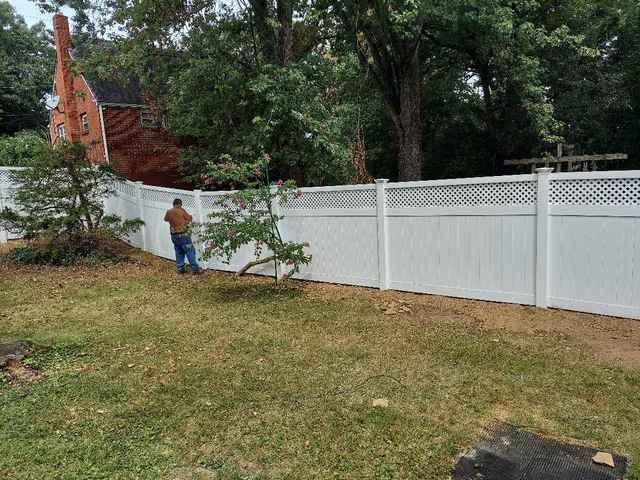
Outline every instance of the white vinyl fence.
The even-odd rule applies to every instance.
[[[13,207],[13,196],[16,190],[15,186],[11,179],[11,172],[20,169],[15,167],[0,167],[0,212],[5,208],[9,208]],[[19,237],[4,230],[0,226],[0,244]]]
[[[551,173],[549,169],[539,169],[537,174],[437,181],[390,183],[380,179],[375,185],[302,188],[302,195],[279,207],[284,217],[280,227],[286,239],[309,242],[313,260],[296,278],[476,299],[551,307],[640,319],[640,171],[567,173]],[[107,210],[126,218],[142,218],[146,224],[142,231],[131,239],[132,244],[162,257],[173,259],[173,250],[163,215],[177,196],[198,221],[206,219],[222,192],[187,191],[146,186],[139,183],[126,182],[118,185],[117,194],[107,201]],[[253,248],[248,246],[227,265],[215,260],[207,264],[207,268],[235,271],[252,258]],[[254,273],[272,273],[272,265],[262,265]],[[9,191],[6,180],[2,191]]]

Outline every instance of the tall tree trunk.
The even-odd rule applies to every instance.
[[[266,61],[270,63],[275,63],[278,55],[277,48],[277,39],[274,33],[273,27],[271,23],[273,14],[272,9],[272,2],[269,0],[250,0],[250,4],[253,12],[253,19],[260,43],[260,49]]]
[[[492,84],[492,76],[490,68],[485,62],[478,66],[478,73],[483,94],[483,98],[485,106],[485,117],[487,144],[490,155],[489,160],[492,174],[497,174],[501,168],[498,164],[498,152],[497,123],[495,107],[493,99]]]
[[[291,62],[293,54],[293,5],[291,0],[277,0],[274,5],[273,0],[250,0],[256,32],[260,42],[260,48],[265,59],[269,63],[285,66]]]
[[[286,66],[291,62],[293,55],[293,8],[291,0],[277,0],[277,14],[279,25],[279,57],[280,65]]]
[[[422,178],[423,156],[422,144],[423,128],[421,110],[421,78],[417,50],[400,74],[398,79],[398,96],[395,107],[390,105],[394,124],[398,151],[398,173],[400,181],[420,180]]]

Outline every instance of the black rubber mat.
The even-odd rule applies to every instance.
[[[460,456],[453,469],[453,480],[618,480],[623,478],[627,468],[627,460],[624,456],[610,452],[613,456],[615,467],[596,465],[591,458],[600,450],[565,443],[545,438],[512,425],[500,423],[488,428],[479,442]]]

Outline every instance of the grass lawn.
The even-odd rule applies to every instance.
[[[484,425],[497,419],[524,425],[548,435],[627,454],[635,461],[627,478],[640,480],[640,367],[636,356],[640,322],[522,307],[296,282],[276,292],[268,280],[250,277],[238,280],[227,274],[211,273],[202,278],[176,276],[170,263],[142,256],[139,263],[88,270],[29,269],[0,265],[0,341],[25,337],[50,348],[30,361],[44,373],[38,381],[0,382],[0,477],[8,479],[258,479],[303,478],[446,479],[457,453],[472,442]],[[388,398],[388,408],[372,407],[372,399]]]

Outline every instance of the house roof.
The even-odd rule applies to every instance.
[[[144,105],[145,103],[139,82],[135,80],[125,80],[103,79],[89,72],[85,71],[82,75],[89,88],[94,96],[97,103],[108,104],[137,105]],[[72,59],[82,59],[85,53],[85,48],[75,48],[69,52]],[[100,42],[94,40],[94,46],[97,45],[103,48],[108,48],[109,42],[102,41]]]
[[[136,105],[142,105],[145,103],[140,91],[140,87],[138,83],[134,81],[123,83],[113,81],[91,78],[85,74],[84,78],[94,96],[97,103],[102,103]]]

